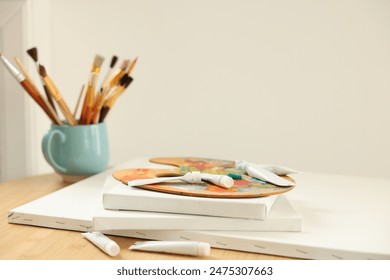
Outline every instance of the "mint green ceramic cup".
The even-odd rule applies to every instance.
[[[97,123],[99,124],[70,126],[68,125],[52,125],[49,131],[43,136],[42,143],[42,151],[46,160],[54,169],[58,173],[63,177],[64,181],[73,182],[103,171],[107,166],[109,159],[109,152],[107,132],[105,123]]]

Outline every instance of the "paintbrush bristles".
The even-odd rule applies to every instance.
[[[126,72],[126,73],[130,76],[137,62],[138,58],[137,56],[130,64]]]
[[[32,58],[36,65],[38,73],[39,71],[39,66],[40,64],[38,60],[38,51],[36,47],[30,48],[32,49],[27,50],[27,52],[31,58]],[[42,79],[43,78],[40,74],[41,77],[41,81],[48,101],[52,107],[53,111],[56,113],[57,113],[56,108],[51,95],[48,91],[44,81]]]
[[[118,57],[114,55],[112,58],[110,66],[110,68],[113,68],[115,65],[118,59]]]
[[[43,65],[39,64],[39,73],[41,77],[45,78],[47,75],[47,73],[45,67]]]
[[[126,74],[122,76],[119,82],[121,86],[125,87],[125,86],[131,82],[130,80],[132,80],[132,78]]]
[[[130,75],[128,80],[127,80],[125,85],[123,86],[126,88],[130,85],[133,80],[133,79]]]
[[[130,62],[130,60],[127,60],[127,59],[123,61],[122,64],[120,68],[121,70],[125,71],[125,70],[129,64]]]
[[[38,52],[36,47],[34,47],[28,50],[27,51],[27,52],[32,59],[36,62],[38,62]]]
[[[105,58],[99,55],[96,55],[94,59],[93,65],[92,67],[92,71],[95,72],[99,72],[102,64],[103,64],[104,59]]]

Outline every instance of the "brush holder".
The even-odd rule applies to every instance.
[[[42,143],[42,151],[46,160],[61,177],[67,182],[75,182],[105,170],[109,160],[109,152],[107,132],[105,123],[100,123],[89,125],[77,125],[73,126],[67,125],[52,125],[49,131],[43,136]]]

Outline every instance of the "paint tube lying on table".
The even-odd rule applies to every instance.
[[[107,237],[102,233],[100,232],[85,232],[87,233],[82,233],[83,236],[92,243],[104,252],[111,256],[116,256],[120,253],[120,248],[117,243]]]
[[[210,244],[208,243],[192,241],[145,241],[143,242],[136,242],[128,248],[131,250],[136,250],[158,252],[167,253],[188,255],[197,256],[205,256],[209,255],[210,251]]]

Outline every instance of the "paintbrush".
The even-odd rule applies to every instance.
[[[73,113],[75,120],[76,118],[77,113],[79,106],[80,102],[82,98],[85,86],[84,84],[83,84],[80,91],[76,106],[75,107],[74,113]]]
[[[56,119],[55,119],[44,101],[41,96],[39,92],[33,83],[29,80],[7,59],[0,53],[0,58],[7,69],[10,73],[21,85],[26,91],[43,110],[52,121],[53,123],[57,123]]]
[[[133,70],[137,62],[138,58],[137,56],[129,65],[128,69],[126,70],[126,74],[129,76],[131,76]]]
[[[104,79],[102,84],[101,89],[100,91],[103,92],[104,88],[108,86],[109,80],[113,73],[113,69],[118,59],[118,57],[114,55],[111,60],[110,67]]]
[[[63,124],[61,120],[58,118],[57,114],[50,103],[49,103],[47,99],[46,100],[40,92],[39,92],[32,79],[28,74],[24,66],[18,57],[14,57],[14,59],[20,70],[23,74],[28,82],[35,88],[36,92],[38,92],[39,96],[39,100],[40,98],[45,104],[50,113],[50,119],[51,119],[53,123],[62,125]]]
[[[108,92],[119,83],[119,81],[121,78],[126,72],[126,70],[130,62],[129,60],[124,60],[121,65],[119,69],[114,73],[108,83],[107,89],[107,93]]]
[[[100,73],[100,68],[104,60],[103,56],[96,55],[92,66],[87,88],[85,96],[80,119],[80,124],[87,124],[91,117],[90,115],[91,113],[92,108],[94,104],[94,98],[96,85],[99,73]]]
[[[77,125],[77,123],[75,119],[69,109],[69,108],[63,98],[59,91],[52,80],[47,74],[44,66],[40,65],[39,66],[39,73],[43,79],[47,88],[49,92],[56,101],[60,108],[69,125]]]
[[[27,50],[28,55],[32,58],[36,65],[38,73],[39,71],[38,53],[38,51],[36,47],[34,47],[32,48]],[[52,98],[49,92],[48,91],[46,86],[42,79],[41,75],[41,80],[46,96],[48,101],[51,105],[56,114],[57,114],[56,108]]]
[[[122,64],[119,69],[117,69],[115,73],[111,75],[111,78],[103,89],[103,95],[102,99],[106,99],[109,94],[115,90],[115,89],[119,84],[119,82],[121,78],[125,73],[126,75],[126,70],[130,62],[130,60],[127,60],[127,59],[123,61]],[[100,110],[103,104],[102,103],[99,109]]]
[[[118,59],[118,57],[114,55],[111,60],[110,67],[104,79],[101,87],[99,92],[98,92],[94,102],[94,104],[88,117],[86,121],[86,124],[96,123],[97,122],[97,118],[99,114],[102,105],[101,105],[104,100],[104,97],[109,89],[108,85],[110,77],[112,76],[113,68],[115,65]]]
[[[96,124],[99,120],[102,108],[105,103],[109,104],[110,104],[113,103],[112,101],[109,103],[107,99],[117,99],[117,98],[125,89],[130,83],[130,78],[132,81],[132,78],[128,77],[125,77],[121,79],[120,84],[122,83],[123,85],[116,86],[112,88],[108,88],[109,92],[100,92],[96,99],[96,102],[95,102],[93,114],[91,119],[91,123]],[[108,108],[104,109],[105,115],[107,114]],[[109,98],[108,97],[109,95],[113,97]],[[127,76],[127,74],[123,75]]]
[[[93,124],[97,123],[100,112],[101,109],[103,105],[105,100],[104,97],[104,93],[100,91],[95,101],[95,103],[93,109],[91,113],[91,117],[88,123],[89,124]]]
[[[91,124],[95,124],[97,123],[100,112],[101,109],[105,101],[105,97],[107,96],[109,92],[106,91],[108,90],[106,87],[106,90],[99,92],[95,100],[95,105],[94,103],[93,109],[91,113],[91,117],[88,121],[88,124],[93,123]]]
[[[101,105],[97,108],[100,112],[100,110],[104,102],[104,101],[110,93],[111,92],[117,87],[120,79],[125,73],[125,71],[128,66],[130,62],[130,60],[124,60],[120,68],[110,75],[110,79],[107,80],[104,85],[101,91],[103,93],[99,96],[100,98],[100,103],[101,104],[97,103],[96,104]]]
[[[133,80],[134,79],[126,74],[120,79],[120,84],[111,95],[110,98],[105,101],[100,111],[99,122],[103,122],[107,115],[109,111],[113,106],[117,100],[118,98],[125,90],[130,84]]]

